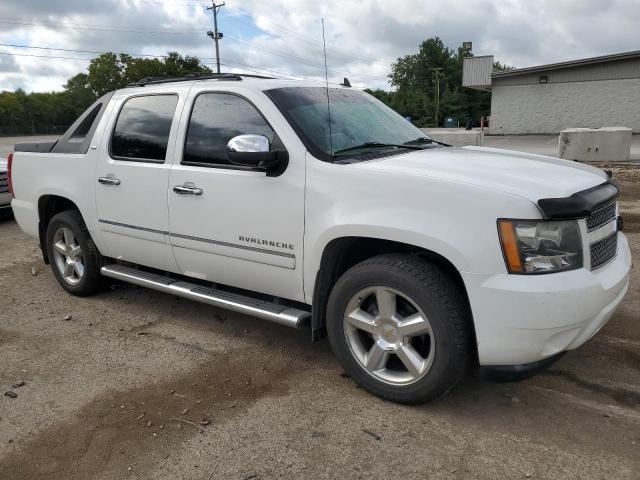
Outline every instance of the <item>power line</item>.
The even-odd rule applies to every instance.
[[[320,82],[321,80],[316,79],[296,74],[278,71],[241,63],[231,60],[226,60],[221,64],[231,67],[236,68],[240,68],[245,69],[254,73],[259,73],[266,72],[278,75],[285,75],[290,77],[294,77],[293,80],[303,80],[315,82]],[[343,86],[339,83],[333,82],[329,82],[329,84],[339,86]],[[353,88],[360,89],[355,87]]]
[[[226,62],[221,62],[221,65],[230,66],[228,67],[245,69],[254,73],[268,72],[273,74],[289,76],[290,77],[295,77],[289,79],[298,80],[317,81],[317,80],[307,77],[289,73],[271,70],[260,67],[227,60]],[[57,59],[78,60],[88,61],[93,60],[90,58],[75,57],[52,55],[46,55],[28,54],[4,52],[0,52],[0,55],[13,56],[43,58]],[[216,64],[202,62],[205,66],[212,66]],[[329,82],[330,84],[339,85],[338,83]]]
[[[26,22],[11,20],[12,21],[0,20],[0,24],[21,25],[61,29],[84,30],[95,31],[118,32],[142,34],[162,34],[185,35],[200,35],[207,30],[205,28],[198,31],[175,31],[167,29],[165,30],[140,30],[116,27],[117,26],[85,26],[85,24],[63,25],[49,25],[42,22],[38,23],[34,22]]]
[[[320,39],[298,33],[281,26],[270,20],[262,20],[270,25],[272,30],[280,31],[292,37],[310,44],[318,45],[318,50],[322,50],[320,47]],[[243,24],[263,33],[273,36],[273,35],[258,27],[257,26],[257,19],[248,12],[238,7],[227,6],[232,10],[234,10],[252,19],[256,24],[256,25],[252,25],[233,16],[225,15],[225,18]],[[327,44],[329,51],[342,52],[341,55],[359,59],[368,62],[374,62],[378,59],[369,58],[354,54],[354,53],[330,44]]]
[[[268,72],[272,74],[288,76],[292,79],[306,80],[311,81],[317,81],[309,77],[265,68],[230,60],[226,60],[226,62],[221,62],[221,64],[229,67],[246,69],[255,73]],[[55,55],[44,55],[8,52],[0,52],[0,55],[25,57],[46,58],[57,59],[80,60],[89,61],[93,58],[74,57]],[[84,50],[58,49],[47,47],[25,47],[28,48],[34,48],[50,50],[57,50],[74,52],[95,53],[103,54],[113,52],[103,52]],[[150,57],[163,58],[167,58],[167,55],[144,55]],[[206,66],[214,66],[214,63],[201,62]],[[126,55],[136,56],[136,54],[129,53]],[[338,83],[330,82],[330,84],[339,85]],[[1,47],[6,44],[0,44]]]
[[[0,43],[1,47],[22,48],[52,51],[59,51],[77,53],[103,54],[110,53],[126,55],[134,57],[165,58],[169,58],[169,55],[157,54],[147,54],[127,52],[115,52],[107,51],[89,50],[77,49],[61,48],[38,46],[24,45],[4,43]],[[216,60],[216,57],[198,57],[199,60]],[[300,75],[293,75],[302,78],[308,78]],[[265,71],[270,69],[261,68]],[[242,64],[244,65],[255,67],[247,64]],[[276,73],[283,73],[281,72],[272,71]],[[23,55],[17,53],[14,55]],[[204,62],[203,62],[203,64],[210,65]],[[7,55],[11,55],[11,53],[7,53]],[[233,62],[236,63],[241,64],[240,62]],[[286,74],[291,75],[293,74]]]
[[[166,1],[148,0],[136,0],[142,3],[147,3],[166,6],[168,5],[185,6],[194,6],[204,8],[208,7],[206,3],[194,2],[180,2],[170,1],[164,0]]]
[[[6,47],[17,48],[23,48],[43,50],[60,51],[78,53],[104,54],[107,53],[122,54],[137,57],[164,58],[169,58],[169,55],[157,55],[136,53],[114,52],[75,49],[34,46],[25,45],[11,44],[0,43],[0,46]],[[208,58],[212,59],[213,57]]]
[[[164,27],[160,30],[136,26],[119,26],[99,24],[92,24],[69,22],[65,22],[61,24],[55,21],[43,20],[36,22],[23,21],[6,17],[0,17],[0,24],[21,25],[59,29],[118,32],[141,34],[159,34],[182,35],[198,35],[208,30],[205,28],[189,28],[179,29]],[[297,34],[291,31],[278,26],[274,26],[273,30],[282,32],[306,43],[318,46],[316,52],[319,50],[319,40]],[[378,60],[359,56],[334,46],[328,45],[330,51],[341,56],[354,58],[368,62],[374,62]],[[273,37],[274,35],[267,32],[254,25],[243,21],[233,16],[225,16],[225,18],[242,24]],[[242,13],[257,22],[257,19],[244,10],[234,7],[227,7]],[[192,5],[201,5],[204,9],[204,4],[189,4]],[[174,3],[178,5],[185,5],[187,4]],[[266,22],[273,25],[270,21],[266,20]]]
[[[23,22],[22,20],[9,17],[0,17],[0,20],[9,21],[12,23],[23,23],[36,25],[45,24],[58,24],[67,26],[88,27],[99,27],[111,29],[125,29],[125,28],[142,31],[149,30],[149,27],[126,25],[122,26],[99,24],[83,23],[63,21],[64,22],[59,22],[52,20],[40,20],[31,22]],[[162,27],[162,31],[169,32],[169,31],[190,32],[192,31],[197,32],[201,32],[206,30],[206,28],[182,28]],[[156,30],[153,26],[150,30]]]
[[[65,56],[52,56],[46,55],[28,54],[24,54],[5,52],[0,52],[0,55],[11,56],[35,57],[40,58],[66,59],[71,60],[92,60],[92,58],[69,57]]]
[[[235,68],[244,68],[249,69],[258,70],[269,73],[279,75],[284,75],[290,77],[294,77],[294,79],[302,79],[311,80],[310,78],[303,76],[295,74],[288,73],[265,68],[243,63],[233,60],[225,59],[225,61],[220,63],[223,65],[228,66]],[[206,65],[210,64],[204,63]]]
[[[62,28],[66,29],[114,32],[122,32],[142,34],[155,34],[200,35],[206,30],[193,28],[187,31],[167,28],[160,30],[149,30],[133,26],[118,26],[99,24],[70,23],[63,25],[57,25],[52,21],[45,21],[40,23],[32,22],[25,22],[8,19],[8,17],[0,17],[0,24],[14,24],[36,26],[48,28]],[[230,35],[229,36],[237,41],[267,52],[271,54],[316,68],[322,67],[322,65],[311,63],[304,58],[290,54]],[[342,71],[330,70],[333,74],[346,75],[363,80],[388,82],[387,78],[356,75]],[[219,58],[218,40],[223,36],[217,32],[217,13],[222,4],[217,6],[214,2],[212,7],[207,7],[214,10],[214,21],[216,28],[216,32],[211,32],[216,42],[216,58]],[[82,53],[107,53],[88,50],[53,49],[63,51],[74,51]],[[154,57],[163,58],[163,55],[131,54],[142,57]],[[249,13],[242,9],[230,7],[246,15],[255,20]],[[228,17],[240,22],[262,32],[260,29],[232,17]],[[293,34],[308,43],[313,43],[318,40],[308,41],[300,35]],[[4,44],[9,47],[27,48],[27,46]],[[35,48],[46,49],[46,47],[31,47]],[[196,4],[201,6],[205,4]],[[354,56],[354,58],[363,58]]]
[[[328,49],[327,54],[331,57],[339,56],[346,58],[355,59],[369,63],[375,63],[377,60],[356,55],[337,48],[327,44]],[[321,53],[322,49],[318,40],[310,40],[284,31],[274,26],[271,30],[279,31],[285,34],[279,36],[285,38],[289,36],[297,41],[301,41],[314,46],[312,47],[301,47],[316,53]],[[277,37],[277,36],[245,21],[241,20],[235,16],[225,14],[224,19],[233,21],[249,27],[256,31],[257,31],[272,37]]]
[[[86,24],[73,24],[76,26],[64,25],[47,25],[39,23],[27,22],[16,22],[0,21],[0,24],[5,23],[14,23],[51,28],[64,28],[82,30],[89,30],[115,32],[122,32],[142,34],[162,34],[167,33],[171,34],[192,35],[199,35],[206,30],[202,29],[195,32],[159,31],[145,31],[122,27],[113,27],[104,25],[88,26],[83,26]],[[232,35],[227,35],[237,41],[254,47],[280,57],[296,61],[305,65],[321,69],[322,65],[310,63],[301,57],[292,55],[248,41]],[[363,80],[374,81],[382,81],[386,82],[387,80],[380,77],[371,77],[346,73],[347,76]],[[345,75],[345,71],[338,71],[330,69],[331,72],[340,75]],[[145,56],[160,57],[157,55],[147,55],[141,54],[137,56]],[[83,52],[86,53],[94,53],[92,52]]]
[[[310,63],[301,57],[285,53],[250,41],[244,40],[233,35],[227,35],[228,37],[233,39],[238,42],[246,44],[280,57],[287,59],[296,61],[305,65],[317,68],[323,68],[322,64],[314,63]],[[329,69],[330,72],[340,75],[345,75],[365,80],[374,81],[387,81],[387,79],[383,79],[380,77],[372,77],[360,75],[354,75],[350,73],[346,73],[345,71],[340,71]]]

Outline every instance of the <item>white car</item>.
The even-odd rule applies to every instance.
[[[9,192],[8,180],[7,175],[7,160],[3,158],[0,158],[0,218],[11,213],[11,195]]]
[[[397,402],[418,403],[444,394],[475,364],[486,371],[527,376],[586,342],[607,322],[627,291],[631,257],[617,209],[618,186],[605,171],[570,161],[487,148],[454,148],[436,143],[372,96],[346,86],[328,88],[326,84],[225,74],[166,80],[147,80],[100,98],[57,142],[17,145],[10,167],[14,214],[22,230],[40,240],[44,258],[65,290],[78,296],[97,293],[105,276],[296,327],[310,326],[313,340],[327,335],[334,351],[350,377],[372,393]]]

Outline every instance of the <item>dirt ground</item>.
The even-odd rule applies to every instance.
[[[75,298],[64,293],[41,258],[35,241],[24,236],[12,220],[0,222],[0,479],[198,479],[342,478],[465,479],[528,478],[571,479],[640,479],[640,267],[634,266],[630,291],[614,317],[592,341],[567,355],[545,373],[517,384],[492,384],[469,376],[455,391],[437,402],[417,407],[401,406],[374,398],[345,378],[326,341],[311,344],[308,331],[299,331],[128,285],[120,285],[92,298]],[[635,258],[640,258],[640,167],[613,168],[623,184],[621,207]],[[14,399],[3,394],[10,390],[18,395]]]

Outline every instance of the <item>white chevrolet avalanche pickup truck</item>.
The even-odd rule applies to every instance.
[[[620,190],[610,174],[596,168],[559,159],[486,148],[454,148],[435,142],[372,96],[346,86],[224,74],[168,80],[148,79],[98,99],[56,143],[17,144],[8,165],[14,215],[22,230],[39,240],[44,257],[63,289],[80,296],[98,293],[106,277],[143,286],[294,327],[309,327],[313,340],[326,336],[348,375],[367,390],[386,399],[407,403],[424,402],[448,392],[471,366],[504,377],[528,376],[591,338],[607,322],[627,291],[631,257],[616,202]]]

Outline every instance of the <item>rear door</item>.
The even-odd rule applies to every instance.
[[[99,228],[109,256],[120,259],[169,271],[178,271],[169,243],[167,189],[170,166],[166,159],[171,157],[175,143],[178,119],[189,87],[180,86],[169,93],[138,93],[116,99],[108,127],[98,152],[96,170],[96,201]]]

